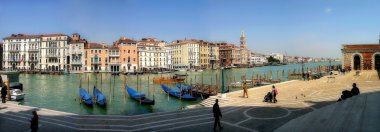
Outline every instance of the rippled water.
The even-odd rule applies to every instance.
[[[82,78],[82,85],[87,91],[88,87],[87,77],[90,78],[89,84],[90,88],[90,92],[92,95],[92,87],[94,86],[97,74],[87,73],[85,74],[53,75],[27,74],[20,74],[20,82],[24,84],[25,100],[21,104],[52,109],[79,114],[112,114],[131,115],[163,111],[171,111],[180,109],[186,106],[199,103],[202,100],[194,101],[186,101],[171,97],[168,97],[163,91],[159,85],[153,85],[152,80],[153,77],[162,76],[166,76],[168,77],[176,73],[168,74],[160,74],[140,75],[142,92],[148,95],[148,75],[150,79],[150,93],[149,97],[153,99],[153,93],[157,104],[153,106],[144,106],[129,98],[128,93],[125,99],[123,83],[125,77],[128,85],[136,88],[137,77],[134,75],[129,75],[111,76],[110,74],[102,73],[102,84],[100,87],[100,75],[98,75],[98,84],[107,98],[108,103],[106,108],[99,107],[95,105],[94,107],[89,107],[80,104],[78,100],[80,80]],[[252,75],[268,73],[272,70],[274,79],[277,70],[280,71],[279,74],[284,70],[286,76],[288,70],[301,69],[301,64],[288,64],[290,65],[278,66],[271,66],[251,68],[230,69],[224,71],[225,78],[231,78],[235,77],[236,81],[240,81],[240,76],[245,74],[250,77]],[[221,85],[221,70],[206,70],[202,72],[175,72],[177,73],[188,74],[187,82],[191,81],[201,83],[203,77],[203,83],[210,84],[212,78],[215,85],[215,76],[218,76],[218,81]],[[320,65],[331,65],[325,61],[324,63],[306,63],[305,66],[310,68],[319,66]],[[114,86],[114,92],[110,89],[111,85]],[[332,65],[339,64],[339,62],[333,62]],[[110,80],[112,81],[110,85]]]

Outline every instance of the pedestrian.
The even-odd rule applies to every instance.
[[[278,95],[278,91],[273,84],[272,89],[272,95],[273,99],[272,99],[274,104],[275,103],[277,102],[276,95]]]
[[[219,128],[220,130],[224,128],[220,125],[220,118],[222,118],[222,114],[219,107],[218,102],[218,98],[217,100],[216,98],[215,103],[213,106],[213,110],[214,118],[215,118],[213,130],[215,131],[216,130],[216,126],[219,125]]]
[[[353,83],[352,87],[353,85],[353,87],[350,92],[351,92],[352,97],[353,96],[361,94],[360,93],[360,91],[356,84],[357,83]]]
[[[302,72],[302,76],[304,82],[305,80],[305,73]]]
[[[38,122],[39,118],[36,111],[31,112],[33,113],[33,116],[30,121],[31,121],[31,125],[30,126],[31,132],[37,132],[38,128]]]
[[[1,90],[1,95],[2,103],[6,103],[7,87],[7,86],[3,84]]]
[[[247,82],[245,80],[243,83],[243,89],[244,93],[243,94],[243,98],[246,98],[244,97],[248,98],[247,86]]]
[[[306,75],[308,82],[309,80],[310,74],[308,72]]]

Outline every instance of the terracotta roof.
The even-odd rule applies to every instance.
[[[101,49],[105,47],[105,45],[97,43],[88,43],[88,49]]]
[[[343,45],[343,49],[372,49],[376,48],[376,49],[380,48],[380,44],[354,44],[350,45]]]
[[[42,34],[42,37],[53,37],[64,36],[68,36],[64,34]]]
[[[13,35],[3,38],[6,39],[18,39],[33,38],[38,38],[42,36],[40,35],[34,35],[20,34],[11,34]]]
[[[108,46],[109,49],[119,49],[118,46]]]

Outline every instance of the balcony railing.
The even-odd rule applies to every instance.
[[[91,64],[96,65],[101,64],[101,62],[99,61],[94,61],[92,62],[91,63]]]
[[[71,64],[74,65],[82,65],[82,62],[80,61],[71,61]]]
[[[47,54],[46,57],[59,57],[59,55],[55,54]]]
[[[26,51],[31,52],[38,52],[40,50],[38,49],[29,49]]]
[[[19,50],[14,49],[10,49],[7,51],[12,52],[20,52],[22,50],[18,49]]]
[[[120,65],[120,62],[109,62],[110,65]]]
[[[38,62],[38,60],[36,59],[30,59],[26,61],[30,62]]]

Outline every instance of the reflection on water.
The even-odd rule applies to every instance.
[[[20,75],[20,82],[24,84],[25,100],[21,104],[52,109],[57,110],[80,114],[113,114],[130,115],[155,112],[179,110],[188,105],[199,103],[200,99],[197,101],[186,101],[171,97],[164,93],[160,86],[157,84],[153,84],[152,77],[168,77],[174,74],[160,74],[140,75],[139,78],[141,79],[140,90],[148,96],[155,99],[156,105],[152,106],[145,106],[141,105],[136,101],[129,98],[128,93],[124,98],[124,89],[123,84],[125,78],[128,85],[136,89],[137,87],[137,77],[134,75],[124,76],[126,75],[115,76],[111,76],[111,74],[103,73],[100,80],[100,74],[97,75],[90,73],[84,74],[54,75],[26,74]],[[252,76],[252,75],[268,73],[269,71],[273,71],[274,79],[277,70],[281,71],[284,70],[286,76],[288,70],[298,69],[302,68],[300,64],[290,64],[283,66],[272,66],[252,68],[246,68],[225,70],[225,78],[235,77],[236,81],[240,81],[240,76],[243,75]],[[99,88],[107,98],[107,108],[103,108],[96,105],[90,107],[79,104],[79,87],[81,78],[82,80],[82,86],[92,94],[92,89],[96,81]],[[175,73],[188,74],[187,82],[195,82],[209,84],[215,84],[216,75],[218,78],[218,83],[221,84],[221,70],[206,70],[202,72],[177,72]],[[316,67],[319,65],[329,65],[329,63],[306,63],[304,67]],[[148,75],[150,79],[149,87],[149,93],[148,90]],[[335,62],[331,64],[339,64],[339,62]],[[172,84],[171,88],[176,88]],[[90,81],[86,81],[88,77]],[[114,91],[110,88],[113,87]]]

